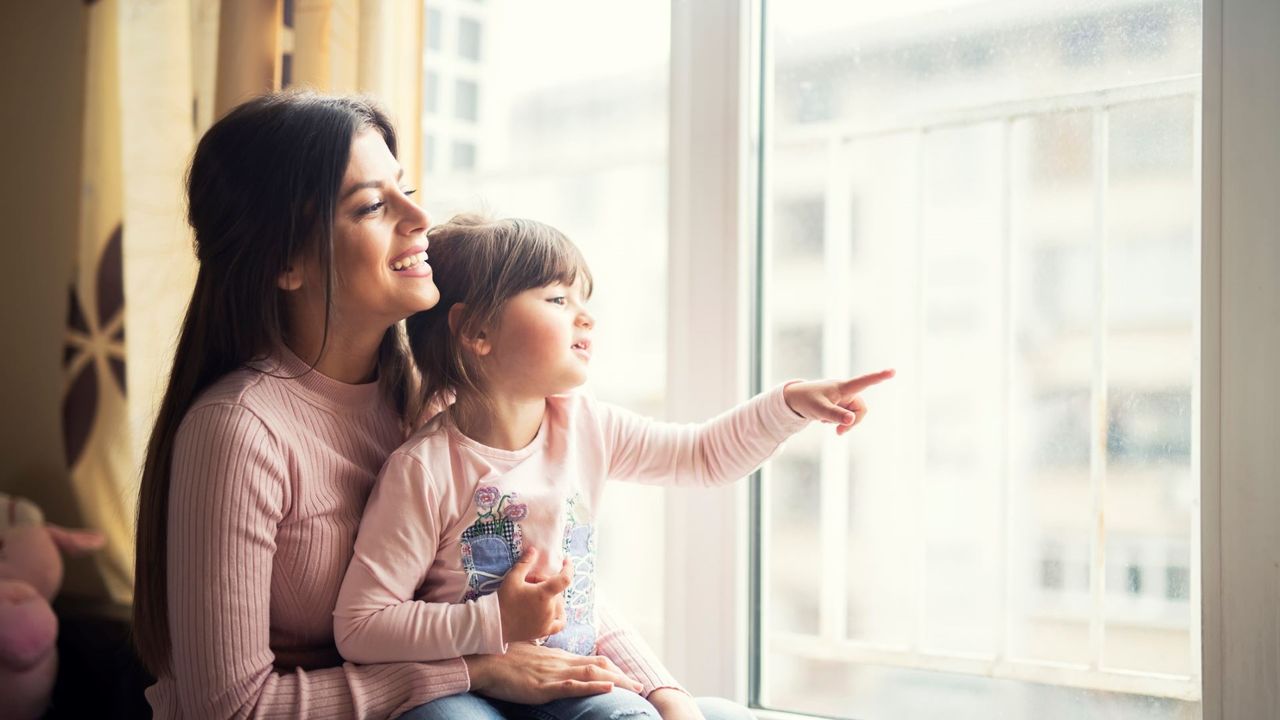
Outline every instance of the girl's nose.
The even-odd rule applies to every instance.
[[[594,319],[589,312],[583,310],[578,317],[578,325],[584,328],[591,329],[594,325]]]

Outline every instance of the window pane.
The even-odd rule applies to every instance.
[[[478,86],[473,80],[459,79],[455,83],[455,92],[454,96],[455,108],[455,118],[474,123],[479,119],[479,107]]]
[[[435,172],[436,145],[435,138],[431,133],[424,134],[423,157],[423,170],[424,174],[429,175]]]
[[[439,76],[436,72],[430,71],[424,72],[424,88],[423,109],[425,114],[434,114],[438,108],[439,82]]]
[[[1090,342],[1099,307],[1095,266],[1095,238],[1093,113],[1068,110],[1015,119],[1010,127],[1011,322],[1014,334],[1010,386],[1012,548],[1010,552],[1013,581],[1009,602],[1009,655],[1028,661],[1072,663],[1085,667],[1090,663],[1091,563],[1091,380],[1094,365]],[[1043,569],[1047,565],[1057,567],[1057,583],[1044,582]]]
[[[425,13],[426,35],[426,42],[428,50],[437,51],[442,50],[443,44],[443,20],[442,13],[437,8],[427,7]]]
[[[1106,596],[1106,666],[1181,674],[1195,672],[1186,648],[1199,625],[1192,622],[1189,596],[1171,598],[1165,584],[1170,568],[1191,568],[1192,519],[1197,510],[1191,461],[1193,427],[1192,394],[1198,372],[1195,363],[1197,305],[1185,290],[1197,286],[1198,200],[1193,167],[1195,101],[1190,97],[1118,107],[1109,117],[1110,171],[1106,201],[1108,205],[1106,287],[1108,351],[1106,473],[1107,577],[1117,574],[1123,579],[1119,587],[1108,586]]]
[[[468,60],[477,61],[481,60],[481,26],[479,22],[469,17],[459,18],[459,29],[458,52],[459,56]]]
[[[474,143],[462,141],[454,141],[452,148],[451,169],[455,172],[469,172],[474,170],[476,166],[476,146]]]
[[[667,177],[667,86],[669,50],[669,11],[666,3],[596,3],[589,0],[542,0],[536,3],[477,3],[472,0],[428,0],[427,7],[460,21],[458,56],[426,54],[428,69],[439,74],[441,87],[454,89],[455,98],[440,98],[446,111],[426,118],[427,131],[452,143],[452,167],[426,173],[421,195],[433,222],[443,222],[459,211],[484,212],[497,217],[528,217],[559,227],[583,250],[596,282],[591,305],[596,321],[590,389],[598,398],[658,417],[665,408]],[[598,575],[603,594],[660,650],[663,596],[662,489],[618,483],[610,485],[601,509]]]
[[[1195,476],[1199,286],[1198,134],[1201,10],[1198,0],[989,3],[970,0],[837,4],[804,0],[766,3],[771,68],[767,125],[762,358],[766,386],[795,377],[838,376],[894,366],[899,377],[867,393],[873,412],[847,439],[815,427],[802,434],[765,470],[762,488],[761,685],[753,690],[764,707],[842,717],[999,717],[1199,718]]]

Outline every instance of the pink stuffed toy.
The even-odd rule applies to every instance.
[[[104,537],[96,531],[71,530],[45,523],[38,507],[30,501],[0,493],[0,698],[4,698],[0,716],[17,720],[40,718],[47,709],[57,672],[57,621],[50,604],[62,582],[63,564],[58,549],[73,555],[102,547]]]

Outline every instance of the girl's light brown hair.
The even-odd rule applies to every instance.
[[[568,285],[580,281],[584,297],[591,296],[593,279],[580,250],[560,231],[543,223],[525,219],[491,219],[475,214],[460,214],[428,231],[429,257],[441,300],[431,309],[412,315],[406,322],[410,347],[423,378],[421,399],[423,408],[443,409],[451,397],[463,394],[482,395],[482,379],[465,352],[459,336],[496,323],[505,303],[519,293],[558,282]],[[455,330],[449,329],[449,311],[460,302],[464,306]]]

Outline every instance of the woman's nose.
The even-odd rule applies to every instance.
[[[404,233],[410,235],[421,233],[426,231],[430,226],[429,217],[424,209],[412,201],[410,201],[404,204],[405,209],[401,221],[401,226]]]

